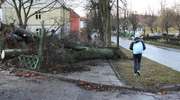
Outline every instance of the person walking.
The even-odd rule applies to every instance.
[[[144,43],[142,38],[139,37],[141,36],[135,36],[134,41],[133,39],[133,43],[132,41],[130,45],[130,50],[132,50],[133,56],[134,67],[134,71],[135,75],[141,76],[140,75],[140,67],[142,55],[143,51],[147,48],[146,47]]]

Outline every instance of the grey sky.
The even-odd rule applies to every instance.
[[[150,8],[155,13],[157,14],[161,7],[160,4],[161,6],[161,2],[164,2],[167,7],[171,7],[175,5],[175,3],[179,3],[180,5],[180,0],[127,0],[128,2],[128,8],[131,10],[137,11],[139,13],[144,13],[149,11]]]
[[[68,0],[67,0],[67,4],[77,13],[81,16],[81,17],[86,16],[84,7],[86,6],[86,0],[72,0],[68,2]]]
[[[165,4],[167,7],[171,7],[175,5],[175,3],[176,3],[180,4],[180,0],[127,0],[128,2],[128,6],[129,10],[137,11],[137,13],[139,13],[144,14],[144,13],[149,11],[150,8],[154,13],[156,13],[157,14],[160,9],[160,5],[161,1],[165,2]],[[71,7],[81,16],[85,16],[85,11],[83,7],[87,4],[85,4],[86,0],[73,0],[75,3],[75,5]]]

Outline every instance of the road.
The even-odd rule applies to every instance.
[[[147,44],[146,45],[146,49],[143,54],[143,56],[157,62],[166,66],[172,69],[180,72],[180,50],[176,49],[169,48],[163,47],[158,47],[153,45]],[[128,49],[129,49],[129,46],[131,41],[127,39],[124,38],[120,38],[120,45],[125,48]],[[112,37],[112,41],[116,43],[116,37]]]
[[[158,94],[152,94],[152,93],[133,91],[127,90],[121,89],[123,90],[104,91],[86,90],[73,83],[70,83],[56,79],[52,78],[49,78],[45,76],[41,77],[23,78],[17,77],[10,73],[6,71],[1,70],[0,73],[0,100],[131,100],[133,97],[133,100],[179,100],[180,98],[180,92],[174,92],[162,95]]]

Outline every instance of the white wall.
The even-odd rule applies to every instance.
[[[0,7],[0,20],[1,22],[3,18],[2,17],[2,9]]]
[[[85,21],[80,21],[80,28],[84,28],[88,26],[87,25]]]

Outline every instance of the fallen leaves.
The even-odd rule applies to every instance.
[[[46,79],[46,77],[42,75],[41,75],[38,73],[30,71],[18,71],[14,72],[15,76],[27,78],[31,78],[40,79]]]
[[[97,91],[110,91],[113,89],[107,86],[105,86],[101,84],[97,84],[84,81],[79,81],[79,83],[77,85],[82,88],[86,90],[89,90],[94,91],[92,90]]]

